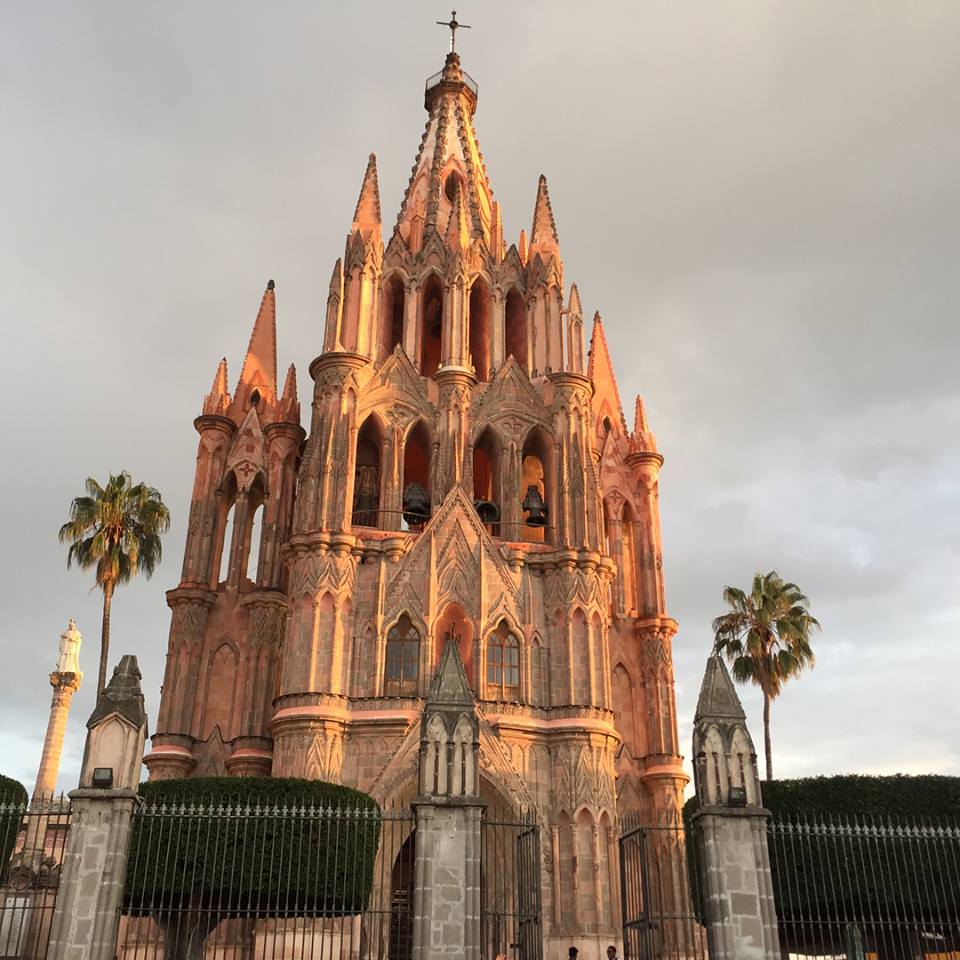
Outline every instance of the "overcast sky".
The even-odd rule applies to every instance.
[[[668,601],[680,625],[675,651],[682,744],[689,751],[690,722],[722,590],[770,567],[802,585],[821,623],[815,671],[788,686],[773,710],[776,774],[960,772],[960,698],[955,693],[960,635],[960,121],[960,5],[955,2],[760,2],[485,3],[460,7],[462,64],[480,84],[477,130],[509,239],[529,228],[539,173],[547,174],[568,281],[577,281],[586,312],[602,311],[629,419],[639,391],[666,458],[661,487]],[[75,786],[96,675],[101,602],[87,573],[67,570],[56,532],[85,477],[123,468],[161,490],[175,518],[156,577],[120,589],[113,610],[113,653],[138,655],[151,721],[156,715],[169,623],[163,592],[178,582],[196,446],[192,423],[224,353],[236,377],[266,279],[277,279],[279,367],[296,361],[305,411],[309,409],[308,363],[320,351],[328,276],[343,246],[369,151],[377,152],[384,219],[392,226],[423,129],[422,81],[443,65],[445,7],[426,3],[6,2],[0,8],[0,279],[4,301],[4,601],[0,607],[0,771],[32,785],[46,722],[58,637],[72,615],[84,634],[85,683],[74,702],[60,784]],[[743,691],[755,739],[761,741],[759,697]]]

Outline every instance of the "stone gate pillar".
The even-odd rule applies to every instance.
[[[137,789],[147,728],[138,664],[134,656],[124,656],[99,699],[89,721],[79,789],[71,792],[72,814],[60,879],[60,889],[52,922],[48,960],[111,960],[115,956],[118,917],[126,871],[132,818],[137,802]]]
[[[483,806],[479,799],[479,726],[474,701],[456,643],[447,639],[421,720],[418,797],[414,802],[416,817],[414,915],[414,960],[480,960],[480,874],[481,818]]]
[[[745,714],[723,661],[716,655],[709,657],[694,719],[693,750],[696,791],[699,803],[693,818],[702,854],[703,902],[711,960],[777,960],[781,957],[767,841],[767,821],[770,815],[763,807],[754,746],[746,726]]]

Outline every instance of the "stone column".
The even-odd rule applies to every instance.
[[[781,957],[767,841],[767,821],[770,813],[763,808],[755,752],[745,721],[745,715],[723,661],[717,656],[709,657],[694,720],[693,746],[695,779],[699,808],[693,819],[702,853],[704,911],[711,960],[777,960]]]
[[[414,960],[480,960],[480,861],[482,804],[479,799],[479,726],[473,698],[456,644],[448,641],[442,654],[421,719],[421,738],[419,767],[420,789],[414,804],[417,820],[415,862],[414,922]]]
[[[124,655],[90,717],[79,789],[71,792],[72,816],[61,873],[60,889],[52,922],[48,960],[111,960],[115,957],[118,917],[126,871],[133,812],[138,802],[136,791],[146,735],[146,716],[140,684],[141,677],[135,657]],[[94,771],[111,770],[112,786],[96,786]]]

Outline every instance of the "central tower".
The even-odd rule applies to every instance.
[[[385,245],[375,157],[368,162],[343,256],[333,268],[319,355],[308,365],[313,388],[309,434],[300,428],[295,371],[277,391],[273,281],[264,294],[238,384],[231,396],[224,360],[196,422],[200,443],[182,581],[167,597],[174,614],[159,720],[148,764],[152,778],[227,773],[320,778],[359,787],[383,802],[405,802],[416,794],[421,712],[446,638],[455,639],[480,718],[480,797],[491,804],[535,809],[542,826],[545,923],[552,955],[575,939],[585,956],[597,955],[618,932],[617,823],[627,809],[652,817],[678,811],[686,778],[678,756],[671,643],[677,624],[665,614],[658,498],[659,454],[639,399],[632,431],[627,428],[599,315],[594,318],[589,356],[585,350],[582,307],[575,284],[566,291],[557,229],[545,178],[538,183],[530,232],[508,247],[473,125],[478,90],[453,51],[425,89],[427,123],[395,225]]]

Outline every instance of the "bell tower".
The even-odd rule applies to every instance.
[[[544,923],[550,956],[561,956],[574,937],[585,958],[601,956],[620,928],[616,844],[619,818],[628,810],[653,815],[678,812],[686,779],[678,752],[671,645],[677,626],[666,609],[658,497],[662,458],[639,398],[632,429],[627,428],[602,319],[596,314],[587,352],[580,290],[566,278],[556,213],[545,176],[536,180],[529,226],[509,243],[474,128],[479,89],[453,49],[425,87],[426,124],[395,222],[384,225],[376,157],[367,160],[342,256],[335,264],[308,366],[312,392],[308,432],[300,428],[294,368],[277,391],[275,290],[268,284],[233,395],[223,360],[196,423],[200,441],[181,583],[167,595],[173,614],[158,730],[148,762],[151,778],[223,772],[327,779],[359,787],[383,802],[409,803],[419,794],[424,709],[448,637],[456,647],[458,673],[476,708],[477,803],[533,810],[542,830]]]

